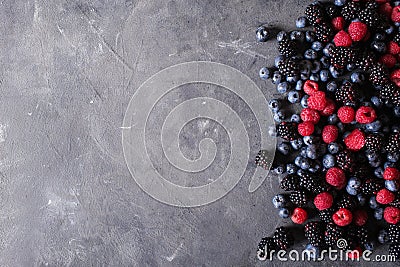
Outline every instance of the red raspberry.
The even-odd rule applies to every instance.
[[[347,258],[352,260],[356,260],[359,259],[359,258],[363,253],[362,249],[360,247],[356,247],[352,250],[348,250],[347,253]]]
[[[319,210],[323,210],[327,209],[331,207],[333,203],[333,195],[328,192],[323,192],[315,196],[314,200],[314,204],[317,209]]]
[[[291,219],[294,223],[298,224],[302,224],[307,220],[308,216],[307,211],[302,208],[298,208],[300,207],[296,208],[295,208],[291,217]]]
[[[334,36],[334,40],[333,40],[335,45],[337,46],[350,47],[352,44],[352,40],[350,36],[346,31],[342,30],[341,30]]]
[[[392,192],[385,188],[378,191],[376,197],[376,201],[381,204],[388,204],[394,201],[395,197],[395,196]]]
[[[317,110],[322,111],[325,107],[327,103],[326,96],[325,98],[325,93],[321,91],[317,91],[307,99],[307,101],[308,107]]]
[[[391,81],[395,83],[396,85],[400,87],[400,69],[396,69],[391,73],[390,77]]]
[[[400,179],[400,172],[397,168],[391,167],[386,167],[383,174],[383,178],[386,180],[396,180]]]
[[[389,68],[393,68],[397,62],[397,60],[395,56],[391,54],[384,54],[386,55],[382,55],[379,59],[379,62],[383,64],[387,67]]]
[[[371,107],[365,106],[361,106],[356,112],[356,117],[355,115],[356,120],[358,123],[367,124],[373,122],[377,117],[375,110]]]
[[[355,112],[353,108],[348,106],[343,106],[338,109],[337,113],[339,120],[343,123],[349,123],[353,121],[355,117]]]
[[[391,224],[397,224],[400,220],[400,209],[399,209],[395,207],[389,206],[384,209],[384,217],[385,221]]]
[[[348,28],[348,32],[350,36],[353,41],[361,41],[367,34],[368,29],[367,25],[361,22],[351,22]]]
[[[366,211],[364,210],[356,210],[353,214],[353,221],[357,226],[361,226],[365,224],[367,222],[368,216]]]
[[[349,225],[352,221],[352,214],[348,209],[344,208],[340,208],[337,212],[333,214],[332,218],[335,224],[339,226],[345,226]]]
[[[300,114],[301,119],[305,122],[311,121],[313,124],[317,124],[318,123],[320,119],[320,115],[317,111],[310,108],[303,108]]]
[[[298,124],[298,133],[303,136],[310,136],[314,131],[314,124],[312,122],[308,121],[309,122],[303,122]]]
[[[357,129],[354,129],[344,140],[345,144],[348,149],[352,151],[358,151],[362,149],[364,147],[365,143],[365,135],[361,130]]]
[[[327,102],[325,108],[321,111],[321,115],[326,116],[332,115],[334,112],[336,107],[334,101],[328,98],[327,97]]]
[[[387,46],[388,48],[388,52],[393,55],[397,55],[400,54],[400,47],[396,42],[392,41],[390,41]]]
[[[333,167],[327,170],[325,178],[327,183],[335,187],[340,189],[343,188],[346,183],[346,178],[345,174],[343,170],[337,167]]]
[[[303,91],[307,94],[311,96],[312,95],[319,90],[319,86],[317,82],[311,80],[307,80],[304,84],[303,87]]]
[[[324,142],[328,144],[335,141],[337,139],[338,135],[338,129],[336,126],[332,125],[325,125],[322,131],[322,138]]]
[[[397,7],[394,7],[391,14],[391,18],[393,22],[400,22],[400,6],[395,6]]]
[[[390,4],[390,3],[385,2],[387,3],[385,3],[379,6],[379,11],[380,13],[385,15],[387,17],[391,17],[391,15],[393,8]]]
[[[332,19],[331,23],[334,30],[337,31],[343,30],[343,29],[345,25],[345,19],[343,17],[339,16],[340,17],[336,17]]]

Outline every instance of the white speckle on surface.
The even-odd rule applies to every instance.
[[[6,139],[6,128],[9,126],[6,124],[0,124],[0,143],[5,141]]]
[[[179,252],[183,247],[183,243],[181,243],[175,250],[171,256],[165,258],[170,262],[172,262],[178,254]]]

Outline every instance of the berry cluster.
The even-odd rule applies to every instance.
[[[337,0],[333,3],[313,3],[306,7],[305,16],[296,19],[297,28],[313,27],[308,30],[282,31],[277,34],[279,56],[275,60],[275,67],[265,67],[260,70],[260,77],[265,80],[270,79],[276,86],[278,92],[286,97],[269,100],[269,106],[274,114],[274,119],[277,124],[274,134],[278,137],[277,152],[273,166],[274,171],[280,176],[280,188],[285,191],[272,198],[281,218],[290,218],[293,223],[301,226],[308,241],[307,249],[316,253],[326,246],[334,247],[340,238],[345,239],[350,250],[372,250],[376,243],[390,243],[389,253],[400,259],[400,66],[400,1],[372,0],[361,1],[351,0]],[[273,238],[264,238],[259,245],[264,248],[267,241],[285,249],[294,242],[281,241],[285,246]],[[268,28],[262,26],[257,31],[257,40],[264,42],[271,38]],[[264,150],[257,155],[256,165],[265,167]],[[300,111],[294,114],[283,108],[292,104],[299,107]],[[369,234],[371,228],[380,229],[378,234]]]

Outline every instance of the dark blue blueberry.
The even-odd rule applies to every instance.
[[[387,155],[387,159],[389,162],[393,162],[394,163],[399,161],[400,159],[400,152],[395,152],[391,153],[388,153]]]
[[[331,114],[333,115],[329,115],[327,120],[329,124],[337,124],[339,122],[339,118],[338,118],[337,114]]]
[[[384,166],[384,170],[385,169],[388,167],[396,167],[396,164],[393,162],[385,162],[383,166]]]
[[[400,126],[398,125],[392,125],[391,130],[394,132],[399,132],[400,130]]]
[[[281,41],[285,38],[287,37],[287,32],[283,31],[280,31],[277,35],[276,39],[278,40],[276,41]]]
[[[289,217],[290,216],[290,212],[289,209],[285,208],[280,208],[278,213],[281,218],[285,218],[284,219]]]
[[[301,120],[300,116],[297,114],[293,114],[291,117],[290,121],[293,122],[299,123]]]
[[[399,190],[399,182],[396,180],[386,180],[385,182],[385,186],[389,191],[396,192]]]
[[[332,49],[334,48],[334,44],[330,43],[326,45],[323,50],[323,54],[328,57],[332,56],[331,55]]]
[[[383,229],[382,228],[379,232],[378,237],[378,242],[382,244],[385,244],[389,242],[389,236],[387,230]]]
[[[385,29],[385,33],[389,35],[390,35],[394,32],[394,28],[391,24],[389,27]]]
[[[299,31],[295,30],[290,33],[290,39],[294,41],[296,41],[303,42],[305,38],[304,33],[301,31]]]
[[[313,145],[317,144],[320,140],[317,136],[313,136],[313,135],[311,136],[304,136],[303,139],[304,144],[308,146],[309,145]]]
[[[269,30],[265,27],[264,26],[260,26],[256,31],[256,40],[259,42],[265,42],[269,39],[271,34],[270,34]]]
[[[305,81],[309,79],[310,75],[311,74],[305,74],[301,73],[300,76],[301,80]]]
[[[334,156],[331,154],[326,154],[323,158],[322,162],[325,169],[326,168],[328,169],[335,166],[335,156]]]
[[[327,147],[327,148],[329,152],[329,153],[333,154],[337,154],[339,152],[340,148],[341,148],[339,144],[335,142],[331,142],[333,143],[329,143]]]
[[[296,157],[294,161],[295,165],[299,167],[300,167],[302,160],[303,162],[304,157],[303,157],[300,155]]]
[[[327,68],[330,66],[330,59],[328,57],[324,56],[323,55],[320,59],[320,61],[322,65],[322,67]]]
[[[327,91],[331,92],[335,92],[338,87],[337,83],[335,82],[337,81],[332,81],[328,82],[328,83],[326,87]]]
[[[336,125],[340,133],[341,131],[341,133],[344,132],[344,128],[345,130],[344,125],[342,122],[338,122]]]
[[[280,143],[279,143],[277,147],[278,151],[284,155],[288,155],[290,151],[290,145],[286,142],[282,142]]]
[[[304,170],[308,170],[311,166],[311,164],[309,160],[305,158],[302,158],[302,160],[300,164],[300,168]]]
[[[279,174],[283,174],[285,172],[286,168],[282,165],[279,165],[274,168],[274,172],[279,175]]]
[[[386,51],[386,44],[384,42],[378,41],[373,41],[371,45],[373,49],[379,53],[385,53]]]
[[[376,159],[369,161],[369,165],[374,168],[379,167],[382,163],[381,159],[379,158],[377,159]]]
[[[320,61],[316,60],[315,59],[312,63],[311,73],[315,74],[319,72],[321,69],[321,65]]]
[[[384,171],[382,167],[377,167],[376,169],[375,167],[374,174],[377,178],[378,178],[382,179],[383,177],[383,173]]]
[[[272,202],[275,208],[279,209],[280,208],[284,208],[288,203],[287,197],[285,195],[281,194],[278,194],[273,197]]]
[[[317,58],[318,56],[317,52],[315,50],[311,49],[307,49],[304,54],[304,57],[307,59],[313,60]]]
[[[327,82],[329,80],[330,72],[328,70],[324,69],[320,71],[320,80],[323,82]]]
[[[260,69],[259,74],[260,78],[264,80],[266,80],[270,78],[271,78],[271,73],[270,69],[266,68],[268,67],[264,67]]]
[[[371,197],[370,197],[369,201],[369,205],[371,209],[376,209],[380,206],[379,205],[376,200],[376,198],[377,197],[373,196]]]
[[[274,112],[278,111],[280,109],[281,105],[279,100],[277,99],[271,99],[268,104],[270,109]]]
[[[375,209],[374,214],[374,218],[377,220],[382,220],[383,216],[383,208],[379,207],[380,208]]]
[[[299,155],[303,157],[307,157],[307,147],[301,147]]]
[[[366,202],[366,199],[364,195],[362,194],[358,194],[357,197],[358,203],[359,201],[360,206],[364,206]]]
[[[288,174],[292,174],[296,173],[298,168],[297,168],[295,164],[291,163],[290,163],[286,165],[286,171]]]
[[[379,41],[383,41],[387,38],[386,37],[384,34],[380,33],[376,33],[374,36],[374,40]]]
[[[354,189],[358,190],[361,186],[361,184],[362,184],[360,179],[356,177],[351,177],[348,182],[348,186]]]
[[[366,158],[367,156],[368,161],[372,161],[376,160],[380,158],[379,154],[373,151],[366,150],[368,151],[365,152]]]
[[[350,80],[351,78],[351,82],[356,83],[363,83],[365,79],[365,75],[363,73],[359,72],[353,72],[351,75]]]
[[[315,33],[312,31],[306,31],[305,36],[306,41],[311,43],[315,41]]]
[[[369,241],[363,244],[365,249],[366,250],[370,251],[374,251],[375,246],[373,242],[371,241]]]
[[[316,51],[321,51],[323,48],[323,46],[321,42],[317,41],[316,41],[312,43],[311,48]]]
[[[278,55],[280,56],[275,57],[274,62],[275,67],[278,68],[280,64],[284,62],[285,58],[283,55]]]
[[[311,61],[307,60],[301,60],[299,63],[299,69],[301,74],[307,74],[309,75],[311,71],[312,67],[312,65]]]
[[[300,80],[296,82],[295,90],[300,91],[304,88],[303,87],[304,81]]]
[[[309,96],[308,95],[304,95],[301,100],[301,105],[303,108],[307,108],[308,107],[307,100]]]
[[[373,122],[365,125],[365,127],[366,131],[371,132],[377,132],[382,128],[382,124],[381,121],[377,120],[376,120]]]
[[[318,82],[319,80],[319,75],[314,73],[312,73],[309,78],[310,80]]]
[[[283,111],[281,110],[277,111],[276,113],[274,113],[273,117],[275,122],[279,123],[283,121],[285,119],[285,115]]]
[[[296,150],[300,149],[303,144],[302,138],[297,138],[299,139],[296,139],[290,142],[292,146],[292,148]]]
[[[287,92],[290,88],[290,85],[286,82],[280,82],[277,86],[277,92],[281,94],[283,94]]]
[[[307,244],[305,250],[304,250],[306,255],[305,259],[317,260],[319,258],[321,251],[319,247],[314,246],[310,244]]]
[[[348,71],[352,71],[356,69],[356,64],[354,63],[351,63],[347,64],[346,68]]]
[[[318,157],[317,152],[317,146],[315,145],[310,145],[308,146],[307,147],[307,157],[311,159],[316,159]]]
[[[346,192],[350,195],[357,195],[357,193],[358,193],[356,189],[353,188],[348,185],[346,187]]]
[[[396,106],[398,107],[394,107],[393,109],[394,111],[394,115],[397,117],[400,117],[400,107]]]
[[[306,17],[302,16],[296,19],[296,27],[299,28],[303,28],[307,26],[307,22],[308,22]]]
[[[381,107],[383,103],[382,102],[377,96],[373,96],[372,98],[371,96],[371,101],[375,107]]]
[[[332,77],[334,78],[338,78],[342,75],[343,71],[334,67],[332,64],[329,68],[329,72],[330,71]]]
[[[297,91],[292,91],[294,90],[290,91],[289,90],[288,96],[287,98],[290,103],[299,103],[301,99],[300,96],[299,92]]]
[[[335,0],[334,3],[336,6],[342,6],[346,4],[346,0]]]
[[[307,170],[312,173],[317,173],[319,170],[320,172],[321,166],[317,161],[315,161],[313,162],[312,163],[309,169]]]
[[[281,82],[281,77],[282,79],[281,73],[279,71],[275,71],[273,74],[272,79],[272,83],[277,85],[278,84]]]

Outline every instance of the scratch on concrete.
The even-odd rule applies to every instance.
[[[240,53],[245,54],[252,57],[259,57],[264,59],[268,59],[268,57],[256,52],[249,49],[251,46],[251,44],[249,42],[241,43],[241,39],[237,39],[239,40],[235,40],[230,43],[226,42],[218,42],[217,45],[222,48],[230,48],[234,50],[235,50],[234,54],[238,54]]]
[[[175,250],[173,254],[171,256],[167,256],[166,259],[170,262],[172,262],[178,254],[179,252],[183,247],[183,243],[181,243]]]

